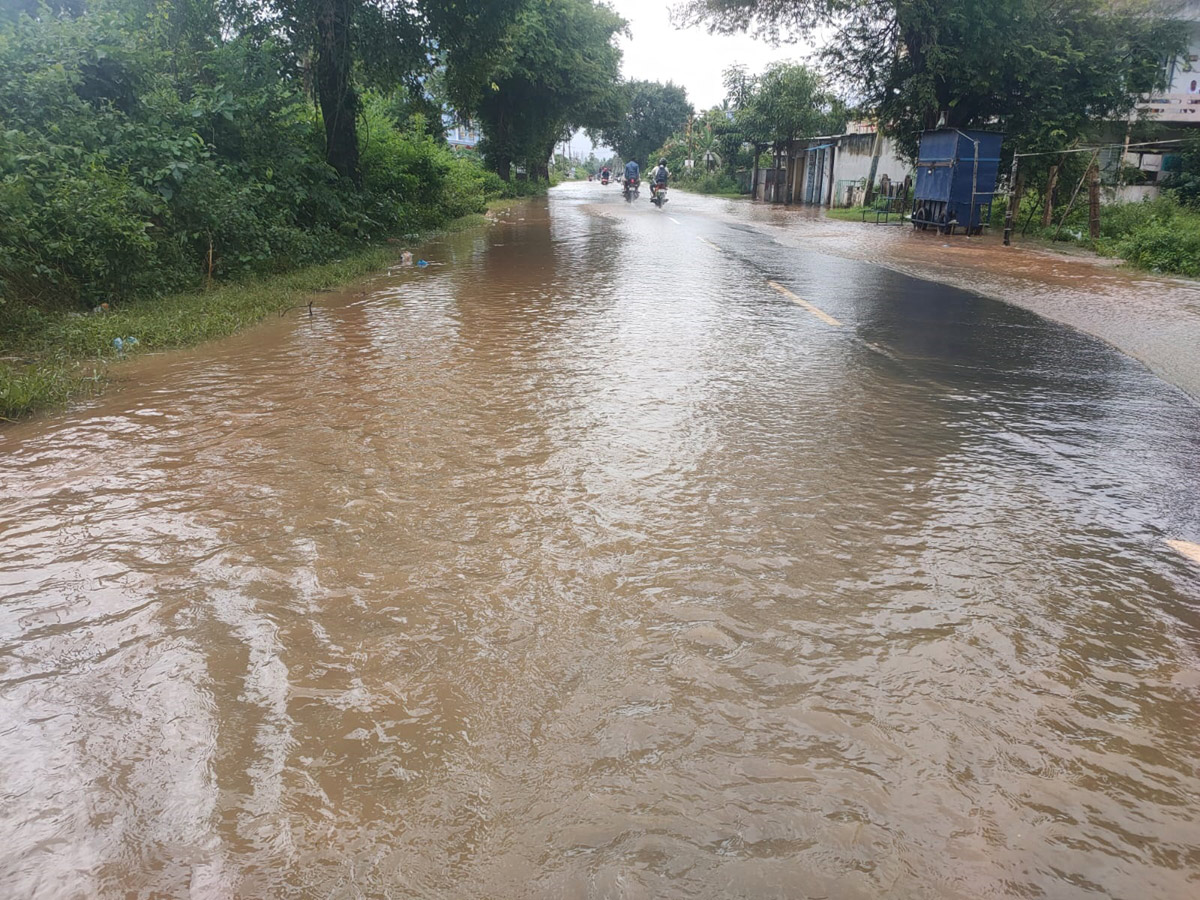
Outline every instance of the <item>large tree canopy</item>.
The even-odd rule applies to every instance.
[[[738,67],[725,71],[725,79],[734,113],[734,121],[746,141],[764,145],[839,132],[845,124],[844,106],[825,86],[819,75],[808,67],[794,63],[781,62],[770,65],[759,77],[751,77]]]
[[[523,162],[541,175],[556,143],[568,132],[580,127],[592,127],[615,118],[617,97],[613,86],[618,82],[621,56],[614,38],[627,23],[607,6],[588,0],[538,0],[522,11],[502,43],[494,64],[481,83],[461,80],[452,87],[458,105],[478,118],[486,136],[482,148],[489,165],[507,181],[513,161]]]
[[[1178,45],[1178,34],[1143,3],[1105,0],[688,0],[677,12],[682,22],[705,25],[718,32],[766,29],[795,38],[813,38],[821,28],[835,28],[820,54],[830,69],[911,153],[921,130],[943,123],[952,127],[996,127],[1006,131],[1026,149],[1058,148],[1075,139],[1095,121],[1123,117],[1131,111],[1136,93],[1152,90],[1162,73],[1161,59]]]
[[[429,69],[435,60],[447,63],[454,83],[471,83],[494,56],[498,39],[528,0],[489,0],[483,3],[460,0],[415,0],[399,3],[388,0],[263,0],[262,5],[241,1],[240,6],[273,11],[268,27],[285,29],[301,57],[311,52],[315,58],[313,81],[326,132],[327,161],[344,177],[360,180],[357,126],[359,111],[358,81],[365,78],[378,82],[398,82],[409,76]]]
[[[665,84],[647,81],[630,81],[623,86],[621,101],[623,112],[615,121],[594,131],[594,137],[614,148],[623,160],[636,160],[643,165],[648,165],[652,154],[659,148],[678,130],[684,127],[694,111],[684,88],[669,82]]]

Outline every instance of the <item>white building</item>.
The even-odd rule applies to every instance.
[[[1171,13],[1187,33],[1188,45],[1184,52],[1167,63],[1168,86],[1163,92],[1152,95],[1139,104],[1139,109],[1148,119],[1169,126],[1200,127],[1200,0],[1186,0]]]
[[[473,124],[459,122],[452,114],[447,114],[442,117],[446,131],[447,141],[452,148],[474,149],[479,143],[481,136],[479,132]]]
[[[861,205],[865,200],[868,182],[874,171],[874,184],[878,190],[881,183],[902,184],[911,173],[910,165],[900,158],[891,139],[878,135],[874,123],[853,123],[845,134],[816,138],[799,142],[793,149],[790,178],[787,169],[761,171],[758,196],[763,199],[813,206],[837,207]],[[780,188],[777,192],[774,183],[778,180]]]

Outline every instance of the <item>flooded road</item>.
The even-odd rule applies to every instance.
[[[663,213],[595,185],[578,185],[424,250],[430,269],[397,271],[225,343],[131,363],[122,383],[90,406],[0,432],[0,880],[4,896],[28,898],[1195,898],[1200,887],[1200,569],[1166,542],[1200,542],[1200,407],[1102,343],[992,301],[851,260],[767,245],[714,202],[678,193]]]

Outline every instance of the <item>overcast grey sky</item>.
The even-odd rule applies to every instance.
[[[675,4],[674,0],[605,0],[630,23],[631,37],[619,39],[623,54],[622,73],[625,78],[658,81],[672,81],[686,88],[689,98],[698,111],[720,103],[724,96],[721,75],[725,68],[736,63],[746,64],[753,71],[761,71],[768,63],[778,60],[803,60],[807,52],[807,47],[793,44],[776,47],[747,35],[711,36],[703,28],[677,29],[670,23],[670,10]],[[586,155],[593,145],[583,132],[578,132],[571,144],[572,151]],[[607,148],[596,148],[602,154],[608,152]]]
[[[671,80],[685,87],[694,106],[699,110],[719,103],[724,95],[720,74],[726,67],[735,63],[744,63],[757,72],[774,60],[804,58],[806,47],[794,45],[776,47],[747,35],[727,36],[711,36],[702,28],[678,30],[670,23],[669,12],[674,3],[667,0],[607,0],[629,23],[633,38],[622,38],[620,44],[624,54],[623,73],[626,78],[665,81]]]

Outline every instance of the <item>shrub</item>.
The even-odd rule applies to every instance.
[[[85,307],[198,287],[208,275],[225,278],[277,272],[339,258],[355,247],[393,235],[413,233],[482,209],[506,187],[470,161],[456,158],[420,115],[399,123],[394,115],[405,106],[385,98],[365,98],[361,190],[341,180],[323,160],[323,132],[297,79],[279,78],[285,58],[271,43],[241,37],[200,50],[153,45],[143,23],[106,11],[71,17],[0,17],[0,266],[0,302]]]
[[[1137,267],[1159,272],[1180,274],[1195,277],[1200,276],[1200,216],[1181,216],[1172,221],[1152,220],[1135,228],[1115,243],[1115,253]]]

